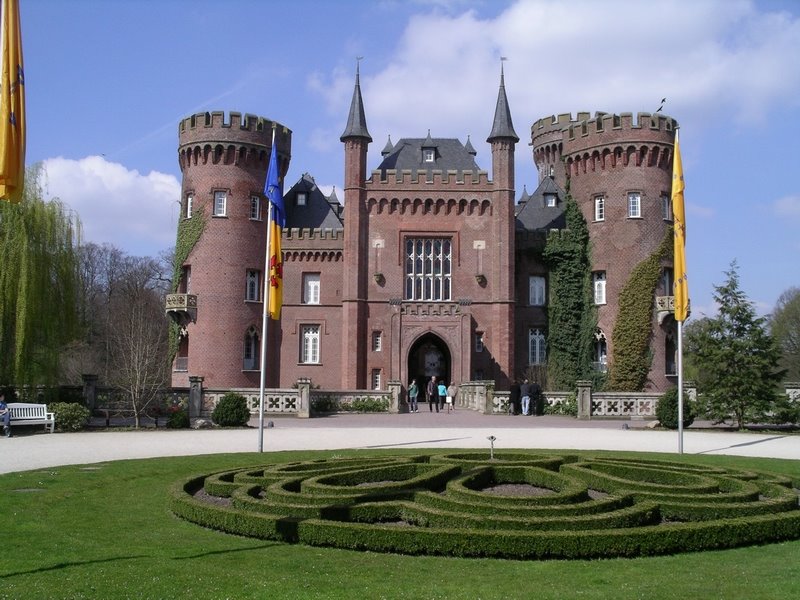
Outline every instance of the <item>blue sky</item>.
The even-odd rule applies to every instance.
[[[529,145],[532,121],[556,113],[654,111],[666,96],[665,113],[679,120],[686,182],[690,291],[695,315],[713,313],[712,285],[721,283],[731,260],[738,260],[742,287],[762,314],[770,311],[782,290],[800,285],[800,186],[796,152],[800,138],[800,3],[795,0],[569,0],[283,1],[252,0],[21,0],[28,120],[28,164],[43,162],[45,195],[59,198],[80,215],[86,241],[110,242],[132,254],[156,255],[174,244],[181,176],[177,161],[177,124],[182,117],[208,110],[248,112],[276,120],[293,130],[293,152],[286,188],[308,171],[323,189],[343,187],[343,152],[339,137],[344,128],[353,85],[356,56],[361,56],[362,91],[371,135],[370,168],[376,167],[388,135],[395,141],[402,137],[471,137],[480,167],[489,170],[492,162],[485,140],[490,131],[499,80],[500,57],[504,55],[507,94],[518,135],[516,187],[536,188],[536,174]]]

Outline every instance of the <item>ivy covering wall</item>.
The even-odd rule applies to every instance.
[[[650,345],[653,335],[654,303],[655,292],[662,272],[662,261],[671,256],[673,239],[672,228],[669,228],[656,251],[636,266],[619,297],[619,310],[612,336],[612,350],[613,354],[609,370],[608,389],[612,391],[641,391],[645,387],[652,360]]]
[[[192,250],[200,238],[204,230],[207,220],[205,213],[200,209],[196,209],[192,214],[192,218],[183,218],[179,220],[173,266],[172,283],[172,292],[175,293],[179,287],[183,266]],[[169,338],[169,355],[170,361],[174,360],[178,348],[179,338],[179,326],[175,323],[170,321]]]
[[[548,386],[552,389],[573,389],[577,380],[589,376],[591,368],[593,336],[596,326],[596,314],[592,300],[590,274],[590,250],[588,226],[578,205],[567,191],[565,207],[566,229],[550,233],[543,254],[543,259],[549,270],[548,327]]]

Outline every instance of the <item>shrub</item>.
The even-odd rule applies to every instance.
[[[577,395],[573,392],[568,395],[562,402],[551,405],[545,401],[544,406],[544,414],[549,415],[560,415],[576,417],[578,413],[577,406]]]
[[[247,424],[250,418],[250,412],[245,397],[237,393],[230,392],[222,396],[212,413],[212,421],[216,424],[223,427],[241,427]]]
[[[188,411],[182,407],[174,407],[176,408],[170,411],[166,425],[167,428],[177,429],[190,427],[190,421]]]
[[[661,425],[669,429],[678,429],[678,392],[677,388],[672,388],[660,397],[656,410],[656,415]],[[684,395],[683,410],[683,427],[689,427],[693,422],[696,416],[694,404],[688,401]]]
[[[91,414],[89,410],[80,404],[59,402],[48,405],[48,410],[54,413],[55,423],[55,428],[60,431],[68,432],[73,431],[81,431],[87,427]]]

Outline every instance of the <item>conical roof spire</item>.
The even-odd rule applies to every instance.
[[[503,138],[512,138],[515,142],[519,142],[519,138],[514,130],[504,84],[504,72],[502,62],[501,63],[501,78],[495,114],[491,133],[486,142],[491,142],[496,139]]]
[[[382,156],[388,156],[392,151],[394,147],[391,141],[391,138],[389,134],[388,139],[388,140],[384,148],[381,153]]]
[[[366,121],[360,87],[360,77],[359,64],[357,61],[357,66],[355,86],[350,108],[346,129],[339,139],[344,142],[348,138],[357,137],[366,139],[369,143],[373,141],[368,131]]]
[[[465,149],[469,154],[473,156],[477,155],[477,152],[472,145],[470,140],[470,136],[468,134],[468,138],[467,141],[465,145]]]

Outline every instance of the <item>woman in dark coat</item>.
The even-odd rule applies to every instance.
[[[510,387],[509,408],[509,414],[518,415],[521,413],[521,400],[520,385],[517,379],[514,379]]]

